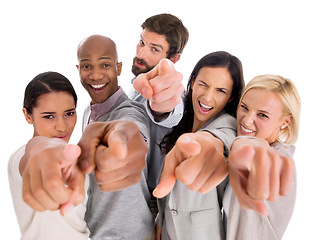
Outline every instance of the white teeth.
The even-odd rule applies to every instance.
[[[204,104],[201,102],[199,102],[201,106],[202,107],[207,109],[208,110],[214,108],[209,106],[208,106]]]
[[[90,85],[95,89],[96,89],[104,87],[106,84],[105,82],[105,84],[94,85]]]
[[[253,133],[254,131],[248,129],[243,127],[242,125],[241,127],[242,131],[246,132],[247,133]]]

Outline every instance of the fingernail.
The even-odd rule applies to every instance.
[[[152,193],[154,197],[155,196],[156,198],[156,194],[155,194],[158,190],[157,186],[153,191]]]

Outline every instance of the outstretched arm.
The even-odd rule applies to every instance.
[[[96,122],[88,125],[85,130],[78,144],[82,148],[82,153],[79,159],[79,163],[83,171],[88,174],[95,170],[95,177],[102,191],[118,191],[126,188],[139,182],[141,178],[141,173],[145,166],[145,159],[148,148],[142,136],[138,127],[135,123],[127,121],[116,120],[111,122]]]
[[[141,74],[135,79],[133,85],[136,91],[140,93],[143,97],[149,100],[149,106],[152,114],[157,122],[161,121],[168,117],[169,113],[181,102],[181,95],[184,91],[184,87],[181,82],[183,77],[182,74],[176,71],[174,65],[170,60],[166,59],[162,59],[157,66],[147,73]]]
[[[201,131],[202,132],[184,134],[177,140],[176,144],[173,148],[167,155],[165,158],[165,163],[160,182],[153,193],[156,197],[161,198],[167,195],[171,191],[175,184],[176,179],[184,183],[190,189],[194,191],[198,191],[201,193],[205,193],[211,190],[224,180],[228,173],[226,160],[223,154],[223,143],[209,132]]]
[[[263,201],[276,201],[281,196],[285,196],[289,194],[294,174],[294,161],[290,158],[280,153],[269,145],[265,140],[257,138],[250,138],[243,137],[236,139],[232,146],[229,156],[229,170],[230,184],[234,191],[241,206],[246,209],[252,209],[264,216],[268,216],[268,211]]]
[[[22,176],[23,183],[22,192],[24,201],[36,211],[53,210],[60,209],[63,216],[71,206],[81,203],[84,199],[84,183],[85,179],[84,175],[79,169],[77,165],[77,159],[80,154],[80,148],[75,145],[68,144],[64,141],[59,139],[43,137],[33,137],[26,146],[26,152],[20,163],[20,172]]]

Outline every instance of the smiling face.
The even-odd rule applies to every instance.
[[[72,95],[66,92],[51,92],[46,94],[41,95],[37,100],[36,105],[32,110],[32,114],[28,114],[25,108],[23,108],[23,112],[28,123],[33,124],[34,130],[34,136],[43,136],[51,138],[59,138],[64,140],[68,142],[70,138],[76,123],[77,118],[74,99]]]
[[[209,67],[204,67],[200,69],[200,70],[195,80],[192,85],[192,100],[194,112],[193,132],[199,130],[207,121],[215,116],[222,111],[230,99],[233,87],[233,80],[230,75],[226,68],[216,67],[217,68]]]
[[[92,36],[87,39],[79,46],[78,51],[78,58],[79,64],[77,67],[79,71],[81,82],[83,86],[89,94],[92,100],[92,104],[97,103],[103,103],[112,95],[118,90],[118,81],[117,76],[121,74],[122,63],[117,63],[117,57],[116,46],[110,39],[103,36]]]
[[[141,73],[145,73],[149,71],[157,65],[162,58],[166,58],[170,47],[167,41],[165,36],[160,34],[143,29],[141,34],[139,43],[137,45],[135,58],[133,60],[132,71],[135,76],[137,76]]]
[[[280,129],[287,127],[290,122],[290,116],[285,116],[283,113],[283,107],[282,103],[280,99],[275,93],[260,89],[254,88],[246,92],[243,98],[237,111],[237,121],[238,135],[250,136],[262,138],[266,140],[270,144],[276,141],[278,137]]]

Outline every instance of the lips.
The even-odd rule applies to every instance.
[[[134,60],[134,64],[138,67],[140,68],[143,67],[148,67],[148,66],[144,60],[139,58],[135,58]]]
[[[213,107],[207,105],[202,103],[203,102],[198,101],[199,105],[200,112],[204,114],[206,114],[210,112],[213,108]]]
[[[90,87],[97,91],[103,90],[107,84],[106,82],[105,84],[101,84],[95,85],[89,84]]]
[[[245,135],[252,134],[256,131],[254,131],[244,127],[243,125],[240,125],[240,130],[241,134]]]
[[[68,134],[60,136],[56,136],[53,138],[58,138],[64,140],[66,140],[68,138]]]

